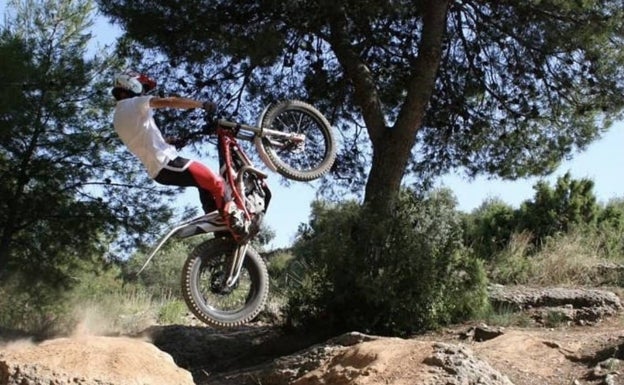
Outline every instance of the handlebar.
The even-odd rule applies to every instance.
[[[182,137],[175,139],[171,144],[175,145],[178,149],[184,147],[190,142],[201,136],[210,135],[215,135],[218,127],[227,128],[233,130],[237,138],[248,141],[253,141],[257,136],[262,137],[267,136],[275,138],[281,138],[296,142],[301,142],[305,140],[305,135],[297,133],[288,133],[240,123],[224,119],[217,116],[217,112],[216,105],[211,102],[205,102],[205,123],[201,130],[190,132]]]

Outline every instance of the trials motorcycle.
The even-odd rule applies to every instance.
[[[187,238],[200,235],[214,234],[194,248],[184,263],[181,280],[183,298],[191,312],[200,320],[210,326],[222,328],[239,326],[254,319],[265,305],[269,290],[269,279],[266,262],[249,243],[258,233],[272,195],[266,183],[267,174],[255,167],[240,145],[240,140],[253,142],[261,160],[269,169],[295,181],[309,181],[319,178],[330,169],[336,158],[336,139],[334,130],[325,117],[315,108],[309,104],[298,100],[285,100],[273,104],[265,108],[255,127],[219,118],[208,119],[208,123],[201,134],[216,136],[219,157],[220,171],[238,207],[243,210],[250,229],[241,239],[235,241],[218,211],[212,211],[174,226],[160,239],[137,274],[141,273],[169,238]]]

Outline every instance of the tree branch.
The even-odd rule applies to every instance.
[[[395,124],[395,128],[408,129],[410,135],[419,128],[414,125],[422,121],[434,87],[442,52],[442,46],[446,25],[446,19],[449,6],[449,0],[442,1],[433,0],[428,2],[423,18],[423,30],[417,58],[413,67],[413,74],[407,88],[408,93]]]
[[[374,80],[373,75],[358,53],[354,51],[353,47],[350,43],[346,22],[341,13],[337,16],[332,18],[330,22],[331,33],[329,37],[329,42],[337,58],[344,70],[346,75],[353,83],[355,103],[362,109],[362,114],[369,134],[373,143],[380,137],[386,127],[385,121],[382,109],[382,104]]]

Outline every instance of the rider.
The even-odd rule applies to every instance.
[[[115,76],[112,93],[117,101],[113,121],[114,128],[120,138],[130,151],[140,159],[152,179],[161,184],[187,187],[194,186],[199,189],[202,203],[205,211],[211,211],[212,206],[216,206],[235,239],[239,239],[247,230],[244,212],[238,208],[232,200],[225,183],[221,176],[200,162],[178,156],[176,148],[164,139],[153,118],[153,109],[164,108],[190,109],[195,108],[203,108],[208,111],[214,111],[214,104],[181,97],[159,97],[151,95],[156,91],[156,81],[148,76],[131,71],[125,71]]]

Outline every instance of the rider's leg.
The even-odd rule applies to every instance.
[[[216,206],[233,236],[237,240],[241,239],[248,231],[248,224],[245,218],[245,213],[239,209],[226,192],[225,184],[222,178],[214,173],[204,165],[198,162],[192,162],[189,168],[189,170],[197,181],[200,187],[211,192],[215,200]],[[218,191],[218,196],[214,191]]]
[[[226,192],[224,180],[221,177],[206,166],[199,162],[195,161],[190,161],[188,169],[196,182],[198,187],[211,193],[215,201],[217,209],[222,210],[224,206],[226,198],[225,199]]]
[[[223,179],[217,174],[201,163],[183,158],[177,157],[166,165],[154,179],[161,184],[183,186],[194,186],[209,193],[214,200],[215,206],[219,210],[232,234],[237,239],[246,232],[247,225],[244,214],[228,197]],[[201,199],[204,207],[205,199]]]
[[[205,190],[211,194],[214,199],[218,209],[222,209],[224,204],[225,184],[220,176],[211,171],[210,169],[201,163],[180,157],[178,157],[169,162],[159,173],[154,180],[162,184],[188,187],[193,186]]]
[[[212,195],[207,191],[203,189],[199,188],[198,189],[200,201],[201,202],[204,213],[208,213],[217,210],[217,208],[215,200]]]

